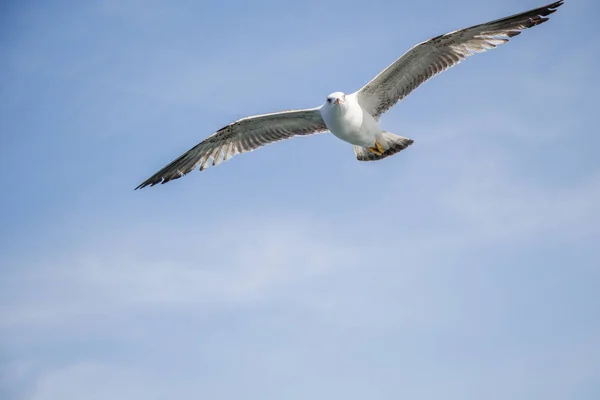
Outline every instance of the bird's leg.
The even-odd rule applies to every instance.
[[[373,147],[369,147],[368,150],[373,153],[380,156],[384,154],[385,150],[381,144],[376,140],[374,145]]]

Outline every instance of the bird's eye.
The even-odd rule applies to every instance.
[[[329,103],[331,103],[331,98],[328,98],[327,101]]]

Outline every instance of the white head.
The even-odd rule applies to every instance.
[[[340,92],[334,92],[327,97],[326,104],[324,105],[331,107],[338,107],[343,106],[345,102],[346,96],[344,93]]]

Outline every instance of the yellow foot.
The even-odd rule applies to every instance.
[[[381,144],[377,141],[375,141],[375,145],[373,147],[369,147],[368,150],[375,154],[380,156],[384,154],[385,150]]]

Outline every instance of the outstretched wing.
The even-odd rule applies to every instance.
[[[201,170],[205,169],[211,164],[215,166],[235,155],[251,151],[267,144],[296,136],[308,135],[328,130],[317,107],[312,109],[296,110],[254,116],[243,118],[224,127],[198,144],[163,168],[141,184],[136,189],[152,186],[182,177],[197,167]]]
[[[560,0],[549,5],[504,18],[441,35],[416,45],[383,71],[357,92],[358,100],[361,106],[375,117],[381,115],[419,86],[434,76],[459,63],[473,54],[486,51],[506,42],[511,38],[519,34],[523,30],[540,24],[548,20],[548,16],[563,4],[564,0]]]

